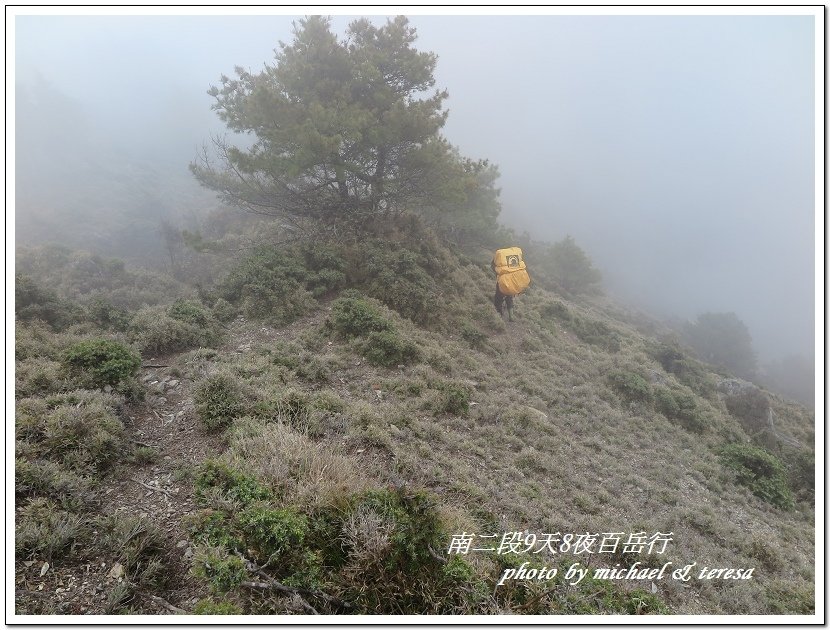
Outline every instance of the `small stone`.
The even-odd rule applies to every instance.
[[[175,379],[171,380],[168,382],[169,387],[174,388],[178,386],[179,385],[179,381]]]
[[[116,579],[123,577],[124,571],[123,567],[120,563],[116,563],[112,568],[108,574],[108,577]]]
[[[49,563],[45,561],[41,568],[40,575],[41,577],[45,575],[49,569],[50,567]]]
[[[177,543],[176,547],[181,549],[182,548],[186,547],[188,545],[188,541],[186,540],[182,540]]]
[[[185,551],[183,555],[184,558],[187,559],[191,558],[193,556],[193,552],[192,548],[188,547]]]

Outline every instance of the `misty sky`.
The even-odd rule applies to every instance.
[[[448,89],[450,117],[443,133],[469,157],[489,159],[500,166],[504,223],[539,239],[557,240],[571,233],[601,269],[611,292],[659,315],[691,318],[703,311],[735,311],[748,325],[761,359],[814,351],[815,235],[815,67],[814,17],[808,16],[500,16],[411,16],[419,34],[417,48],[438,54],[437,85]],[[238,65],[255,71],[271,61],[279,40],[291,41],[291,16],[98,17],[16,16],[15,79],[19,85],[42,80],[75,101],[103,133],[111,133],[137,154],[157,155],[184,173],[202,142],[221,129],[205,90]],[[350,17],[335,16],[333,29],[342,34]]]

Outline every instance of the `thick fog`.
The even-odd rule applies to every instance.
[[[794,355],[813,357],[815,290],[815,20],[810,16],[684,17],[594,16],[460,17],[411,16],[419,34],[417,48],[438,54],[437,86],[448,89],[450,115],[443,133],[469,157],[490,159],[501,167],[502,223],[550,242],[571,234],[603,272],[606,290],[617,298],[660,316],[690,319],[703,311],[734,312],[747,324],[762,362]],[[216,202],[197,186],[186,169],[202,143],[224,128],[211,110],[207,89],[238,65],[256,71],[272,59],[279,40],[291,41],[291,17],[67,17],[18,15],[15,19],[16,186],[17,242],[74,237],[63,221],[72,215],[78,241],[88,228],[91,244],[130,251],[106,230],[109,219],[125,238],[141,220],[148,225],[168,216],[182,221]],[[341,35],[351,17],[336,15],[332,26]]]

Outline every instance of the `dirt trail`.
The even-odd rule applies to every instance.
[[[165,566],[171,590],[152,593],[142,591],[125,605],[142,614],[170,614],[175,611],[153,596],[159,597],[176,607],[190,611],[197,600],[205,594],[189,573],[191,550],[184,517],[196,510],[192,472],[200,462],[221,452],[225,448],[221,436],[207,432],[195,414],[191,390],[193,383],[174,366],[176,355],[146,362],[165,367],[141,367],[138,377],[146,387],[146,400],[126,406],[124,419],[128,442],[125,456],[100,482],[96,492],[99,502],[95,510],[102,516],[124,515],[144,518],[157,527],[164,537],[167,557]],[[99,542],[100,532],[93,531],[93,549],[100,553],[88,553],[81,563],[55,558],[52,566],[45,569],[43,559],[16,563],[16,607],[19,614],[105,614],[110,593],[126,579],[112,554],[107,554]],[[132,460],[129,454],[134,449],[144,449],[145,459]]]

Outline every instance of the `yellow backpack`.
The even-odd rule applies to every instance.
[[[517,247],[498,249],[494,254],[493,265],[498,277],[498,286],[501,293],[511,296],[517,295],[524,291],[530,284],[530,278],[527,272],[521,248]]]

